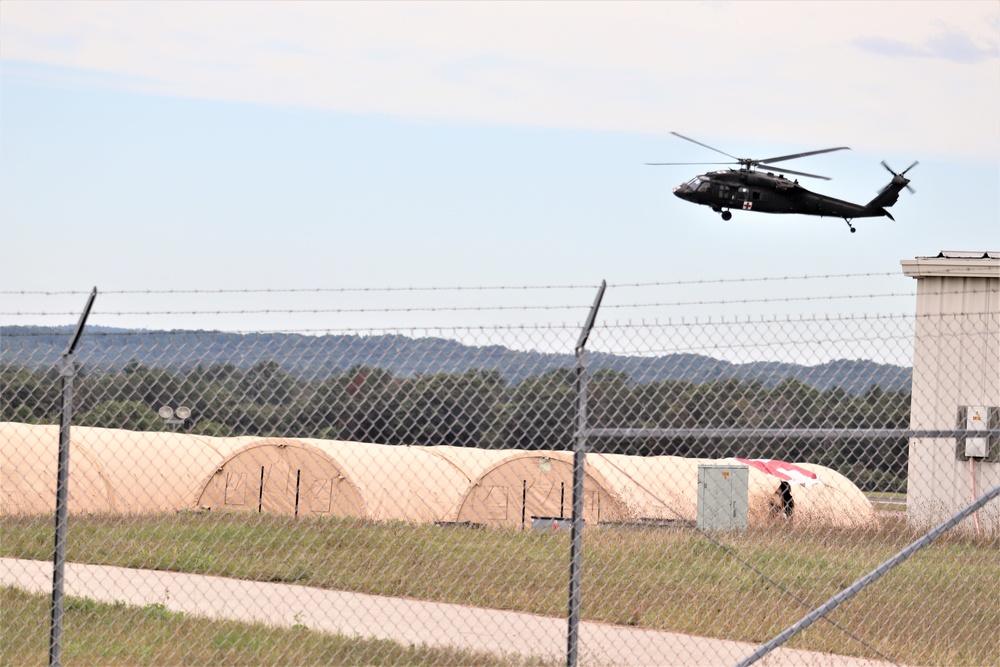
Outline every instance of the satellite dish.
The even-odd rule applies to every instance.
[[[171,419],[174,415],[174,410],[169,406],[162,406],[158,411],[158,415],[163,419]]]
[[[185,406],[181,406],[176,409],[175,414],[178,419],[184,420],[188,419],[191,415],[191,409]]]

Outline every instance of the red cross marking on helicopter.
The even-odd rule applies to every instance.
[[[750,210],[752,207],[752,202],[750,201],[745,201],[743,204],[743,209],[746,210]]]

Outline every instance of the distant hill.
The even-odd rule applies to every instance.
[[[315,379],[342,373],[352,366],[362,364],[385,369],[400,377],[436,373],[461,373],[471,370],[497,370],[510,384],[551,370],[574,367],[574,355],[518,351],[499,346],[471,346],[443,338],[410,338],[399,335],[358,336],[354,335],[309,336],[283,333],[254,334],[196,331],[151,331],[88,327],[80,342],[77,359],[92,369],[120,370],[133,359],[145,365],[180,370],[217,364],[231,364],[244,369],[271,359],[293,375]],[[608,369],[627,373],[635,382],[646,383],[673,380],[702,383],[733,378],[743,381],[759,381],[771,387],[787,378],[795,378],[822,391],[838,387],[857,396],[876,386],[886,391],[910,390],[912,369],[865,360],[837,360],[813,366],[776,362],[733,363],[697,354],[669,354],[657,357],[623,356],[595,353],[588,357],[588,367],[593,371]],[[0,363],[37,369],[54,365],[65,350],[72,327],[0,326]]]

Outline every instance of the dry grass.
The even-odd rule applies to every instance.
[[[344,519],[299,519],[268,515],[182,514],[156,517],[73,517],[69,525],[69,560],[300,584],[383,595],[400,596],[561,616],[567,612],[568,534],[479,530]],[[589,529],[585,534],[582,590],[584,618],[758,643],[771,638],[920,536],[899,522],[887,521],[880,528],[862,531],[819,529],[798,532],[788,524],[762,530],[704,535],[690,529],[616,528]],[[945,536],[799,636],[792,646],[925,665],[990,665],[1000,663],[995,633],[984,631],[1000,622],[1000,598],[997,594],[1000,542],[996,535],[980,538],[960,534]],[[0,554],[24,558],[51,559],[51,519],[0,517]]]

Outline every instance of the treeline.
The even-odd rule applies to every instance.
[[[232,364],[203,365],[180,373],[131,361],[119,372],[82,373],[76,380],[74,424],[148,431],[179,429],[192,433],[219,436],[253,435],[351,440],[396,445],[450,445],[489,448],[572,449],[577,417],[575,375],[571,369],[556,369],[510,385],[498,371],[473,371],[397,377],[385,369],[357,365],[344,373],[312,382],[289,374],[275,361],[262,361],[244,371]],[[588,426],[604,428],[906,428],[909,424],[909,392],[886,392],[876,387],[861,396],[838,389],[820,391],[794,378],[769,387],[758,381],[725,380],[703,383],[668,381],[640,384],[621,371],[599,370],[588,381]],[[742,457],[808,461],[838,469],[866,490],[901,491],[905,485],[907,445],[905,440],[814,441],[797,439],[759,440],[672,438],[611,438],[592,441],[591,451],[646,455],[674,455],[704,458]],[[4,364],[0,368],[0,420],[58,424],[61,381],[56,370],[42,371]],[[163,405],[190,407],[192,416],[181,425],[165,423],[156,412]]]

